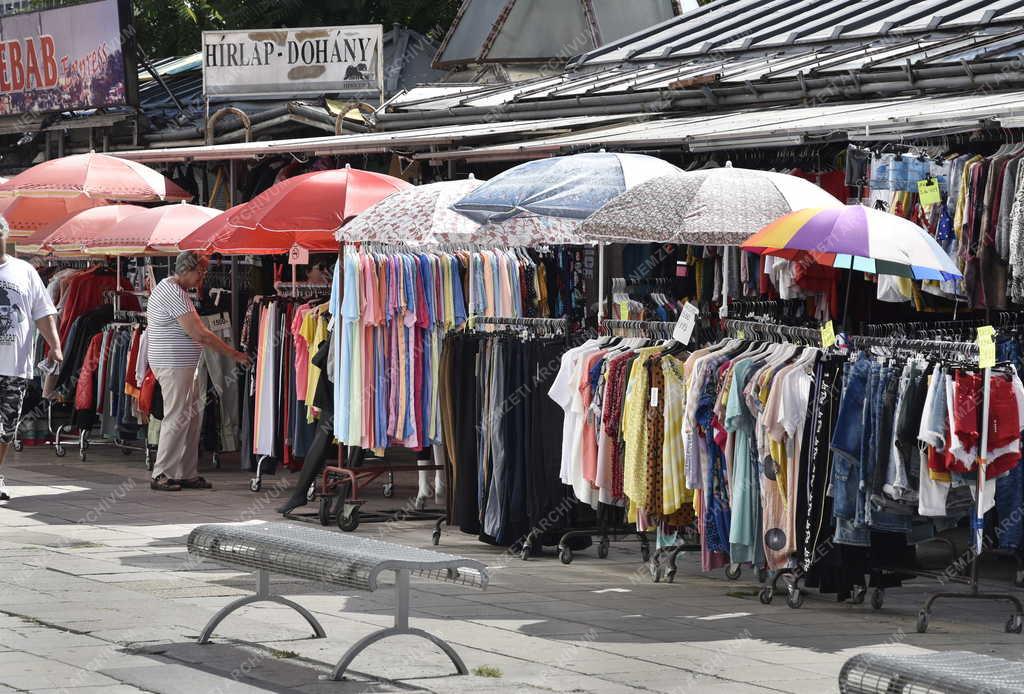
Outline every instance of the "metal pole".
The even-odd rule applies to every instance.
[[[980,453],[978,463],[978,486],[976,512],[974,533],[976,552],[975,562],[982,553],[983,540],[984,498],[984,487],[986,478],[987,450],[989,434],[990,395],[991,381],[991,368],[984,368]]]
[[[122,289],[120,284],[121,272],[121,259],[120,255],[116,255],[116,273],[115,282],[114,305],[114,311],[116,312],[120,311],[121,303],[120,298]]]
[[[598,245],[598,278],[599,300],[597,316],[599,327],[604,318],[605,302],[605,244],[601,241]]]
[[[230,278],[231,300],[230,304],[232,336],[234,346],[237,350],[240,346],[240,332],[242,320],[242,310],[240,290],[240,284],[238,276],[239,266],[238,257],[233,255],[230,262]],[[228,204],[229,208],[234,206],[235,184],[235,166],[232,159],[229,163],[228,188]]]

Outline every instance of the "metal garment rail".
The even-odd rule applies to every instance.
[[[495,325],[513,327],[546,328],[554,330],[568,331],[570,323],[568,318],[544,318],[522,317],[504,317],[470,316],[468,320],[469,324],[474,327],[478,325]]]
[[[601,322],[601,327],[609,331],[620,330],[639,334],[639,336],[658,336],[667,338],[671,337],[676,324],[675,322],[660,321],[626,320],[609,319]]]

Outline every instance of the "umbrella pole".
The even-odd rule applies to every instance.
[[[293,261],[291,264],[292,286],[292,296],[293,298],[297,296],[296,271],[296,263]]]
[[[120,282],[121,276],[121,256],[117,254],[116,259],[115,292],[114,295],[114,309],[115,313],[120,311],[120,307],[121,303],[120,299],[122,290]]]
[[[599,241],[598,248],[598,280],[599,300],[597,314],[597,319],[598,327],[600,327],[604,319],[605,301],[605,244]]]
[[[846,289],[843,307],[843,318],[840,327],[842,331],[848,332],[846,322],[847,322],[848,310],[852,280],[852,274],[853,270],[851,269],[847,274]]]

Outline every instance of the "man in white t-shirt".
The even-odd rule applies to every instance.
[[[63,358],[55,317],[57,312],[46,288],[34,267],[23,260],[7,255],[7,240],[10,227],[0,215],[0,465],[2,465],[19,426],[23,403],[29,379],[33,376],[33,345],[36,328],[50,346],[49,361],[59,363]],[[0,476],[0,501],[9,500],[2,475]]]

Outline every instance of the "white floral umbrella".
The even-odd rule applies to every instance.
[[[470,244],[512,246],[533,246],[549,244],[580,244],[582,239],[575,232],[578,221],[523,215],[499,223],[482,225],[452,210],[451,205],[484,183],[471,177],[463,180],[438,182],[422,185],[396,192],[377,203],[337,230],[336,235],[339,241],[389,243],[416,246],[425,246],[441,244]]]

